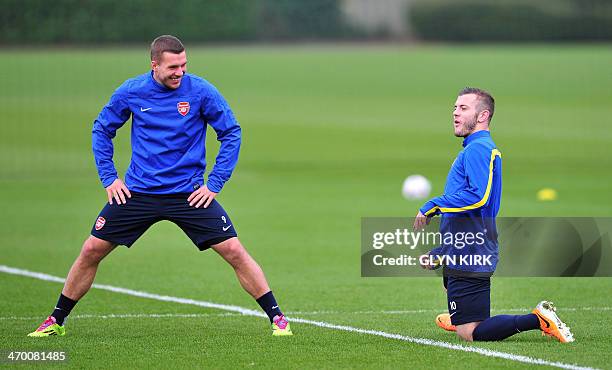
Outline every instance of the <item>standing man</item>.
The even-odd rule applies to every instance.
[[[498,260],[498,245],[495,219],[499,209],[502,189],[501,154],[492,139],[489,130],[494,111],[494,99],[488,92],[475,88],[465,88],[458,93],[453,113],[455,136],[464,138],[463,149],[453,163],[448,176],[443,195],[431,199],[421,207],[415,219],[413,230],[422,230],[433,216],[441,213],[440,233],[445,237],[442,245],[429,252],[430,261],[445,261],[444,278],[447,294],[449,314],[439,315],[435,322],[447,330],[455,331],[459,337],[467,341],[499,341],[523,331],[539,329],[545,334],[554,337],[561,342],[573,342],[574,338],[569,328],[559,319],[551,302],[541,301],[530,315],[501,315],[490,317],[490,278],[494,271]],[[437,267],[435,263],[428,262],[422,266],[429,269]]]
[[[292,335],[289,324],[280,309],[269,287],[262,270],[241,244],[229,216],[215,198],[230,177],[237,163],[241,139],[241,129],[228,104],[215,87],[202,78],[186,73],[187,58],[183,44],[174,36],[164,35],[156,38],[151,45],[151,71],[126,81],[114,93],[95,121],[93,127],[93,150],[100,179],[107,192],[108,203],[102,210],[69,273],[57,304],[50,316],[29,336],[40,337],[65,334],[64,322],[74,306],[90,289],[100,262],[118,245],[131,246],[153,223],[167,219],[180,227],[201,251],[212,248],[233,267],[241,285],[258,303],[271,320],[273,336]],[[131,142],[132,146],[132,160],[125,176],[125,183],[119,178],[113,162],[113,140],[117,130],[132,116]],[[204,184],[205,160],[205,137],[207,125],[213,126],[221,145],[215,164]]]

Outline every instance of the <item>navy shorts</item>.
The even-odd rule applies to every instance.
[[[461,325],[466,323],[483,321],[490,317],[490,277],[461,277],[449,276],[447,281],[444,282],[447,289],[448,311],[451,316],[451,323],[454,325]]]
[[[92,229],[91,234],[96,237],[120,245],[131,246],[147,229],[158,221],[167,220],[178,225],[200,250],[204,250],[227,239],[238,236],[228,215],[219,203],[214,199],[207,208],[197,208],[190,206],[187,200],[189,193],[185,193],[162,195],[156,195],[131,192],[132,197],[127,199],[127,204],[118,205],[114,200],[112,205],[107,203],[100,213]]]

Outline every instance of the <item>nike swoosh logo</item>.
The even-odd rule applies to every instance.
[[[458,312],[453,312],[453,313],[448,316],[451,317]]]
[[[538,313],[535,314],[547,325],[547,328],[550,328],[550,324],[543,316]]]
[[[227,231],[232,225],[231,224],[226,227],[222,227],[223,231]]]
[[[140,111],[143,112],[153,109],[151,108],[142,108],[141,106]]]
[[[278,308],[277,304],[276,306],[273,306],[272,309],[274,309]]]

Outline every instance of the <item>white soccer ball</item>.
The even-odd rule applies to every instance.
[[[431,184],[424,176],[420,175],[412,175],[405,179],[402,188],[402,194],[406,199],[411,200],[421,200],[426,198],[429,196],[431,189]]]

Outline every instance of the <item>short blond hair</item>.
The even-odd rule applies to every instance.
[[[482,89],[470,87],[465,87],[459,92],[458,96],[473,94],[478,97],[478,109],[481,111],[488,110],[490,114],[489,115],[489,123],[493,116],[495,108],[495,101],[492,95],[488,92]]]
[[[154,39],[151,45],[151,60],[160,61],[163,53],[168,52],[175,54],[179,54],[185,50],[185,49],[182,43],[177,37],[170,35],[162,35]]]

